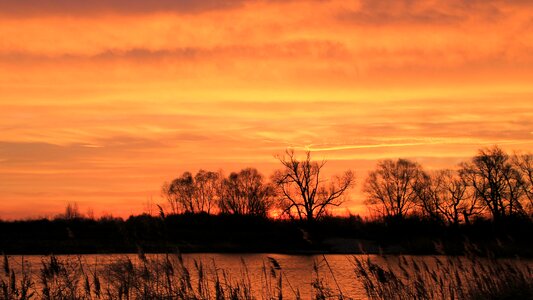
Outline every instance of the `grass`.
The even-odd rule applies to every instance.
[[[476,256],[460,257],[433,257],[433,260],[417,260],[413,257],[395,256],[393,257],[384,257],[380,263],[373,261],[368,258],[353,257],[353,263],[357,276],[362,282],[369,299],[533,299],[533,273],[531,267],[517,259],[497,259],[490,257],[481,258]]]
[[[279,262],[270,256],[263,263],[259,286],[253,286],[251,277],[259,274],[249,274],[245,261],[241,260],[241,272],[231,273],[217,267],[215,262],[193,261],[192,266],[187,266],[180,254],[167,254],[148,257],[141,252],[135,260],[124,257],[110,263],[89,264],[80,257],[59,258],[52,255],[43,258],[41,265],[35,270],[22,259],[16,269],[12,268],[13,258],[4,255],[0,280],[0,299],[189,299],[193,300],[208,299],[302,299],[300,292],[301,287],[292,285]],[[354,256],[350,259],[355,274],[353,283],[364,286],[366,295],[348,295],[339,283],[325,255],[323,259],[315,260],[313,279],[311,283],[311,297],[322,300],[363,298],[376,299],[533,299],[533,273],[528,264],[516,259],[497,259],[489,257],[435,257],[423,260],[402,256]]]
[[[134,261],[127,256],[98,268],[89,266],[79,257],[59,258],[53,255],[44,258],[37,274],[33,273],[22,260],[19,272],[11,268],[12,259],[4,255],[3,260],[3,273],[0,277],[0,299],[142,299],[252,299],[256,298],[252,286],[245,262],[242,260],[242,273],[232,274],[218,268],[213,260],[209,267],[200,261],[194,261],[193,267],[186,267],[180,254],[149,257],[139,253],[138,260]],[[265,299],[284,299],[283,285],[286,280],[281,267],[274,258],[269,258],[263,269],[261,296]],[[292,298],[299,298],[297,290]]]

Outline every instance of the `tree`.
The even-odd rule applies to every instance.
[[[325,215],[331,206],[340,206],[344,201],[343,197],[346,191],[353,186],[355,179],[355,175],[351,170],[345,171],[343,175],[334,177],[327,181],[321,173],[326,161],[317,162],[311,160],[311,152],[307,151],[304,159],[300,160],[296,158],[294,150],[287,150],[284,155],[278,158],[283,166],[281,170],[276,171],[272,178],[281,196],[281,201],[280,205],[283,213],[288,215],[293,218],[295,214],[300,220],[306,220],[311,222]]]
[[[269,184],[264,184],[264,177],[254,168],[246,168],[237,173],[233,172],[223,180],[219,205],[220,212],[223,213],[242,215],[267,216],[269,210],[272,206],[275,193],[274,188]]]
[[[190,172],[185,172],[179,177],[175,179],[169,184],[168,183],[163,185],[163,193],[166,197],[173,213],[196,213],[205,212],[210,213],[212,208],[215,207],[218,197],[220,185],[220,174],[215,172],[199,170],[194,177]]]
[[[66,207],[65,209],[65,213],[61,215],[59,215],[59,218],[67,220],[70,220],[82,218],[83,216],[79,210],[79,208],[77,202],[69,202]]]
[[[217,172],[207,171],[203,170],[199,170],[194,178],[195,182],[195,197],[198,211],[210,213],[216,205],[219,198],[221,187],[221,174]]]
[[[175,214],[183,212],[194,213],[195,211],[193,203],[194,191],[194,180],[192,174],[189,172],[184,172],[181,176],[175,179],[169,184],[164,184],[163,191],[166,196],[171,208],[171,211]]]
[[[533,214],[533,154],[529,153],[524,154],[515,154],[512,159],[512,163],[516,168],[522,179],[522,187],[527,203],[524,208],[525,208],[530,216]]]
[[[398,159],[397,161],[387,160],[380,161],[377,166],[376,170],[370,172],[364,186],[364,191],[367,195],[366,203],[374,206],[382,216],[403,219],[416,205],[418,197],[418,192],[424,183],[424,179],[426,175],[419,164],[405,159]]]
[[[518,215],[524,213],[522,202],[525,195],[523,187],[524,183],[521,175],[518,169],[512,165],[509,155],[500,148],[496,146],[492,148],[481,149],[478,154],[469,162],[461,164],[460,174],[465,182],[474,189],[475,194],[483,203],[488,209],[492,216],[493,220],[497,222],[507,217]]]
[[[418,192],[419,202],[424,213],[434,220],[443,220],[450,224],[457,225],[463,221],[468,223],[470,217],[481,212],[482,208],[475,194],[471,191],[466,183],[455,171],[449,170],[441,170],[433,173],[428,176],[424,176],[424,181],[419,185],[420,189]]]

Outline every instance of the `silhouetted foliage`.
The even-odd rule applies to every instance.
[[[311,152],[307,151],[305,158],[302,161],[297,158],[293,150],[287,150],[284,156],[278,157],[283,166],[281,170],[276,171],[272,178],[274,182],[277,186],[281,197],[281,205],[282,213],[288,215],[292,218],[296,217],[302,220],[312,221],[318,219],[326,214],[330,206],[339,206],[344,202],[342,198],[347,190],[353,186],[356,177],[352,171],[347,171],[341,176],[337,176],[330,179],[326,180],[321,173],[326,161],[316,162],[311,159]]]
[[[233,172],[228,177],[223,180],[219,204],[220,212],[224,213],[242,215],[266,216],[274,203],[275,190],[271,184],[264,183],[264,177],[255,168],[246,168],[237,173]]]
[[[82,218],[83,216],[81,212],[79,210],[78,204],[75,202],[69,202],[65,208],[65,212],[56,216],[57,219],[64,219],[69,220]]]
[[[425,175],[417,193],[422,212],[434,221],[444,221],[456,225],[463,221],[467,223],[474,216],[478,215],[482,212],[483,208],[482,204],[476,196],[474,190],[473,192],[455,170],[439,170],[429,175]]]
[[[512,162],[515,166],[520,175],[522,182],[522,186],[525,196],[528,199],[523,201],[527,203],[524,207],[529,215],[533,215],[533,154],[529,153],[524,154],[515,154],[512,158]]]
[[[189,214],[169,215],[163,218],[147,215],[132,216],[126,220],[118,219],[75,219],[35,220],[6,222],[0,221],[0,251],[9,254],[29,254],[136,253],[141,249],[147,253],[173,251],[177,248],[182,252],[223,252],[280,253],[381,253],[437,254],[443,251],[449,254],[463,254],[465,242],[473,243],[481,249],[489,249],[497,256],[512,256],[516,255],[532,257],[533,242],[529,236],[533,229],[533,222],[529,219],[507,219],[497,224],[485,219],[475,218],[470,223],[453,226],[412,215],[404,217],[400,222],[396,219],[365,220],[357,216],[345,217],[324,216],[309,225],[306,220],[275,219],[248,215]]]
[[[219,199],[221,184],[221,177],[220,173],[209,171],[201,170],[194,176],[189,172],[185,172],[179,177],[175,179],[170,183],[164,184],[162,190],[164,196],[166,197],[171,209],[172,213],[198,213],[202,212],[211,213],[212,209],[217,206]]]
[[[478,154],[469,162],[461,164],[461,175],[466,183],[473,188],[477,198],[483,201],[495,222],[508,217],[526,214],[523,203],[526,198],[523,177],[517,165],[513,165],[509,155],[500,148],[495,146],[495,147],[480,150]]]
[[[193,205],[194,197],[194,180],[192,174],[189,172],[184,172],[181,176],[175,179],[169,184],[164,184],[163,189],[163,193],[167,198],[168,202],[173,213],[188,212],[195,212],[195,205]]]
[[[422,190],[426,175],[419,164],[410,160],[402,159],[398,159],[397,161],[389,160],[380,161],[377,166],[376,170],[370,172],[364,186],[364,191],[368,197],[366,203],[372,206],[382,216],[402,219],[415,208],[419,197],[418,192]]]
[[[221,174],[219,172],[215,172],[209,171],[201,170],[197,172],[194,178],[195,180],[195,195],[198,208],[198,211],[202,212],[211,213],[213,208],[216,207],[217,201],[219,201],[219,197],[221,186],[220,177],[221,179]]]

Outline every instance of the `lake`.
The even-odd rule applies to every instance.
[[[469,272],[467,266],[472,263],[467,258],[452,258],[444,256],[389,256],[367,255],[343,255],[337,254],[315,255],[250,254],[232,254],[197,253],[195,254],[182,254],[183,265],[187,268],[193,282],[197,282],[198,276],[197,270],[200,262],[208,280],[212,281],[213,274],[226,275],[229,281],[248,281],[251,288],[251,294],[258,299],[264,299],[266,295],[275,294],[278,281],[281,273],[283,295],[285,299],[294,299],[297,290],[302,299],[309,299],[313,297],[317,282],[337,296],[341,293],[351,299],[367,299],[362,280],[356,275],[355,258],[365,261],[370,261],[378,265],[390,267],[401,273],[402,266],[407,267],[412,274],[413,278],[416,273],[427,273],[421,281],[430,281],[430,275],[436,270],[442,271],[439,265],[447,264]],[[143,264],[141,258],[135,254],[113,254],[111,255],[61,255],[57,257],[60,262],[70,262],[66,264],[68,270],[79,270],[79,266],[83,265],[83,272],[102,274],[118,265],[118,276],[126,275],[121,263],[130,260],[135,267]],[[36,289],[42,289],[39,279],[39,275],[44,262],[48,263],[51,257],[39,256],[10,256],[9,260],[12,269],[19,273],[22,269],[22,261],[26,270],[30,272]],[[164,254],[146,254],[147,261],[161,261],[167,259]],[[114,281],[110,276],[101,280],[103,289]],[[169,259],[178,260],[178,255],[171,255]],[[531,261],[527,260],[524,264],[531,265]],[[515,260],[506,260],[515,263]],[[473,264],[479,265],[478,261]],[[499,272],[495,270],[490,272]]]

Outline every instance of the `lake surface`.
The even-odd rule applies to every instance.
[[[218,254],[207,253],[203,254],[182,254],[184,265],[193,270],[195,261],[202,262],[208,272],[212,272],[215,268],[220,271],[224,271],[235,280],[244,276],[249,277],[254,294],[260,299],[264,288],[265,276],[270,277],[270,268],[269,257],[275,259],[280,265],[283,278],[283,287],[284,295],[290,299],[294,297],[294,293],[297,289],[304,300],[311,297],[312,288],[311,284],[317,277],[317,270],[319,278],[337,293],[337,283],[341,289],[343,293],[355,299],[366,299],[363,287],[357,280],[352,264],[350,263],[351,255],[293,255],[271,254]],[[57,255],[58,260],[82,261],[84,266],[93,269],[103,270],[105,266],[122,259],[129,258],[135,263],[140,261],[137,254],[107,254],[105,255]],[[49,260],[46,256],[10,256],[10,262],[13,269],[20,271],[23,260],[26,268],[30,270],[33,276],[37,276],[43,260]],[[163,258],[163,255],[147,254],[147,258]],[[194,272],[190,272],[193,277]]]
[[[275,260],[282,269],[275,271],[281,273],[283,278],[283,297],[289,299],[294,298],[296,289],[304,300],[312,298],[313,292],[312,284],[319,277],[335,295],[341,290],[343,295],[348,296],[352,299],[367,299],[364,288],[354,271],[354,255],[329,254],[323,255],[293,255],[271,254],[228,254],[196,253],[196,254],[182,254],[184,264],[190,271],[193,280],[195,276],[195,263],[201,262],[208,274],[227,272],[227,276],[233,280],[245,279],[249,280],[253,293],[257,299],[262,299],[265,294],[265,282],[273,280],[270,274],[271,259]],[[69,261],[75,264],[81,262],[86,270],[103,270],[115,262],[129,259],[135,264],[141,264],[140,258],[135,254],[113,254],[111,255],[60,255],[56,257],[62,261]],[[403,259],[413,260],[430,269],[434,268],[437,259],[445,261],[449,257],[443,256],[393,256],[357,255],[357,257],[367,259],[383,265]],[[30,270],[36,283],[43,260],[49,260],[49,257],[41,256],[10,256],[11,267],[16,271],[20,271],[23,262],[26,270]],[[148,254],[146,258],[155,260],[166,258],[161,254]],[[454,257],[455,261],[464,259]],[[172,259],[178,259],[175,254]],[[526,262],[530,265],[531,261]]]

